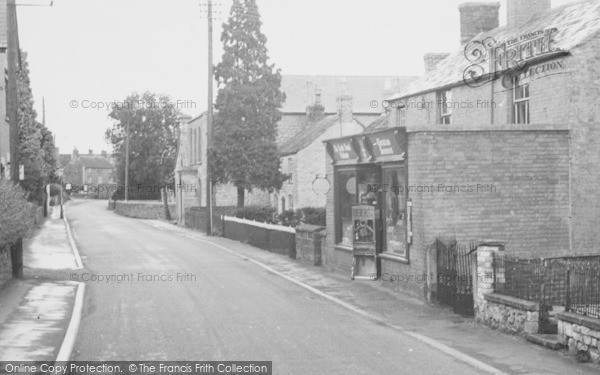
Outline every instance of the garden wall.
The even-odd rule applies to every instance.
[[[242,242],[272,252],[288,256],[294,259],[296,258],[296,231],[294,228],[257,222],[234,217],[224,216],[223,237]]]
[[[586,316],[570,312],[562,312],[557,314],[558,322],[558,330],[559,340],[566,346],[568,346],[569,350],[572,354],[583,352],[588,354],[590,360],[596,363],[600,363],[600,319]]]
[[[304,224],[296,228],[296,235],[295,239],[296,245],[296,259],[308,263],[319,266],[321,265],[322,253],[322,246],[325,242],[326,234],[323,227]]]
[[[115,212],[120,215],[134,218],[147,219],[165,219],[163,203],[158,201],[117,201],[115,204]],[[169,209],[172,216],[174,216],[176,212],[176,204],[169,204]]]

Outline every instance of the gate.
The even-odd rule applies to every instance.
[[[476,253],[473,251],[477,248],[473,242],[469,247],[459,245],[455,240],[443,241],[438,239],[435,244],[437,257],[437,291],[436,296],[438,301],[453,308],[454,312],[464,315],[474,315],[473,286],[471,267],[471,262]]]

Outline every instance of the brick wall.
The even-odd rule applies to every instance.
[[[564,112],[571,130],[571,192],[572,206],[571,210],[572,222],[572,251],[574,255],[591,254],[597,254],[600,250],[600,200],[598,196],[600,181],[599,167],[600,163],[600,35],[596,35],[580,48],[572,50],[573,57],[570,61],[570,68],[575,71],[570,80],[560,87],[566,97],[560,107]]]
[[[0,246],[0,289],[2,289],[5,284],[12,278],[12,267],[10,250],[10,246],[4,245],[6,246]]]
[[[485,239],[505,241],[507,253],[525,253],[544,256],[569,248],[569,192],[568,135],[567,131],[534,130],[536,126],[531,126],[529,131],[479,131],[419,132],[409,133],[409,185],[416,190],[409,191],[409,197],[413,202],[413,243],[411,247],[411,263],[424,265],[423,250],[439,237],[454,237],[460,242]]]
[[[115,213],[124,216],[143,219],[164,219],[164,207],[162,202],[154,201],[117,201],[115,205]],[[175,218],[177,208],[175,204],[169,204],[170,215]]]

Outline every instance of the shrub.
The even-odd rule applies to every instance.
[[[326,225],[326,209],[321,207],[306,207],[296,210],[296,215],[299,221],[301,221],[307,224],[325,227]]]
[[[237,208],[234,214],[235,217],[266,223],[274,223],[274,219],[276,215],[276,209],[272,207],[268,206],[250,206],[248,207]]]
[[[0,212],[2,213],[0,216],[0,245],[12,244],[19,238],[24,236],[33,224],[33,218],[31,214],[31,207],[26,198],[27,196],[25,191],[10,181],[1,179],[0,182]]]
[[[287,210],[289,211],[284,211],[280,214],[278,216],[278,220],[281,225],[296,227],[299,223],[298,216],[297,218],[296,212],[295,212],[291,210]]]

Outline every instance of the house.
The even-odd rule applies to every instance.
[[[350,128],[354,129],[358,123],[365,124],[380,116],[384,109],[382,105],[384,99],[416,78],[408,76],[328,76],[282,75],[281,90],[286,94],[286,100],[281,109],[282,117],[277,126],[278,132],[277,141],[279,148],[284,147],[287,157],[283,157],[282,171],[287,174],[290,156],[300,151],[297,146],[301,144],[291,140],[307,134],[311,135],[303,141],[302,148],[315,144],[313,137],[319,138],[333,123],[339,111],[338,98],[341,92],[348,92],[351,96],[353,123]],[[182,193],[178,199],[180,222],[184,220],[185,208],[195,206],[206,207],[206,122],[205,113],[195,118],[182,121],[176,170],[177,183]],[[292,194],[292,201],[300,199],[297,193],[291,192],[297,190],[296,184],[284,183],[284,192],[279,194],[275,204],[275,194],[261,191],[246,192],[245,201],[246,205],[263,205],[282,206],[280,197],[288,197]],[[237,191],[233,185],[222,185],[216,187],[213,192],[214,206],[235,206],[237,202]],[[320,100],[323,110],[318,114],[319,118],[328,119],[326,123],[320,123],[306,110],[313,105],[316,92],[320,93]],[[320,154],[318,163],[323,165],[324,159]],[[312,190],[312,179],[307,188]],[[313,173],[305,172],[306,177]],[[288,209],[289,203],[284,206]]]
[[[403,288],[416,295],[430,297],[437,279],[435,244],[439,238],[453,238],[460,243],[490,241],[502,243],[507,254],[529,257],[583,256],[597,254],[600,247],[600,201],[596,187],[600,185],[600,85],[600,3],[594,0],[577,1],[551,10],[550,1],[507,0],[508,26],[498,27],[500,3],[465,3],[460,6],[461,32],[460,47],[453,53],[426,61],[429,72],[388,98],[388,113],[371,123],[361,136],[342,137],[327,142],[327,175],[333,187],[327,195],[327,241],[323,253],[324,267],[351,275],[354,250],[353,216],[372,212],[381,223],[377,237],[377,261],[364,267],[377,275],[397,275],[419,277],[421,281],[403,283]],[[375,206],[377,210],[352,210],[358,204]]]
[[[354,116],[352,106],[353,97],[347,93],[339,95],[337,105],[340,109],[339,113],[326,116],[324,112],[324,107],[321,102],[321,92],[316,92],[315,103],[307,109],[307,122],[302,131],[292,138],[280,143],[279,148],[281,155],[281,167],[283,173],[289,174],[290,178],[284,182],[282,188],[271,195],[271,205],[278,208],[278,212],[306,207],[325,207],[325,195],[313,189],[314,182],[326,174],[323,140],[327,139],[358,134],[364,130],[365,126]]]
[[[65,154],[60,154],[59,159],[60,167],[64,176],[63,180],[65,184],[71,184],[75,191],[87,188],[88,192],[102,198],[108,198],[116,189],[116,171],[111,159],[111,155],[104,151],[100,154],[94,154],[93,150],[89,150],[87,154],[79,154],[79,151],[75,148],[71,155]]]

